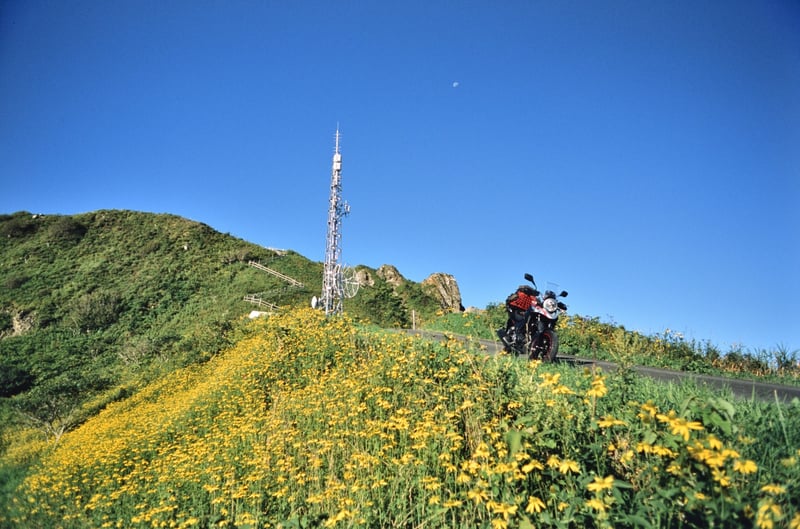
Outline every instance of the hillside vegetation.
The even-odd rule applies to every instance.
[[[558,417],[527,406],[524,426],[510,402],[528,402],[524,391],[543,392],[552,376],[576,377],[572,386],[555,384],[550,388],[585,397],[592,381],[559,366],[503,367],[451,343],[442,348],[385,337],[378,328],[410,326],[412,311],[419,326],[490,339],[506,319],[501,305],[470,313],[449,313],[425,286],[406,280],[390,285],[377,271],[362,266],[374,283],[344,303],[348,318],[328,322],[306,307],[321,288],[322,265],[292,251],[263,248],[178,216],[124,211],[99,211],[72,216],[17,214],[0,216],[0,506],[0,527],[266,526],[280,519],[290,526],[342,523],[409,526],[462,522],[479,524],[569,519],[581,523],[600,512],[575,503],[568,510],[543,490],[527,505],[488,475],[452,471],[492,446],[513,431],[548,430],[542,454],[581,463],[572,487],[613,471],[620,481],[599,498],[610,512],[612,503],[647,499],[624,492],[673,479],[653,472],[647,483],[627,473],[642,470],[608,461],[599,466],[598,423],[586,422],[587,433],[570,432],[565,420],[586,415],[576,396]],[[620,409],[628,426],[640,410],[628,402],[657,401],[662,430],[699,416],[705,432],[721,430],[743,458],[725,456],[723,461],[745,470],[734,489],[753,495],[746,501],[737,496],[737,516],[753,520],[753,510],[767,504],[766,516],[786,521],[798,506],[783,502],[796,489],[797,405],[785,410],[744,403],[733,404],[695,393],[665,396],[652,386],[636,391],[627,378],[614,399],[602,399],[610,416]],[[560,321],[562,351],[604,359],[706,372],[715,371],[798,381],[797,352],[721,353],[711,345],[688,342],[672,332],[649,337],[576,314]],[[296,499],[317,494],[293,473],[271,474],[259,466],[278,439],[300,436],[291,443],[317,447],[319,460],[308,457],[303,472],[331,485],[331,496],[299,505]],[[438,436],[420,462],[421,442],[383,420],[402,421],[403,409]],[[251,323],[243,316],[257,307],[242,300],[253,292],[280,306],[281,315]],[[386,485],[371,481],[369,495],[348,496],[362,489],[347,476],[376,468],[386,472]],[[332,434],[370,440],[357,454],[323,447]],[[695,481],[698,461],[687,444],[664,440],[673,459],[689,466]],[[188,471],[169,457],[179,453],[185,466],[201,461],[211,465],[183,487],[168,481]],[[247,264],[256,261],[304,283],[296,288]],[[292,428],[281,433],[265,420],[276,409]],[[348,504],[393,509],[395,514],[357,514]],[[684,480],[669,498],[694,505]],[[784,492],[763,494],[754,484],[774,481]],[[780,441],[780,448],[765,449],[751,423],[768,434],[764,442]],[[714,478],[704,484],[708,495],[730,487]],[[408,483],[393,482],[396,460],[401,460]],[[633,525],[634,511],[621,511],[608,518]],[[347,402],[341,423],[322,420]],[[267,489],[292,477],[293,492]],[[366,410],[355,400],[385,394]],[[335,431],[356,424],[383,432]],[[274,406],[278,395],[284,405],[306,403],[307,410]],[[574,451],[592,453],[595,461],[584,463]],[[279,456],[269,455],[276,469],[288,463]],[[597,422],[600,401],[594,400],[590,416]],[[541,517],[540,500],[556,510]],[[681,526],[685,519],[670,517],[665,526]],[[713,507],[696,508],[715,511],[735,500],[727,499]],[[662,433],[641,433],[650,444]],[[471,475],[470,489],[456,480]],[[548,408],[558,401],[546,399],[538,403]],[[456,487],[441,495],[445,482]],[[562,472],[550,466],[551,479]],[[429,402],[426,391],[442,400]],[[350,386],[360,376],[363,386]]]
[[[698,373],[713,374],[729,377],[770,381],[793,386],[800,385],[800,352],[779,345],[772,349],[750,350],[739,344],[725,352],[709,341],[687,340],[682,334],[668,329],[661,333],[650,335],[628,330],[624,326],[600,321],[599,318],[572,314],[563,314],[558,321],[560,347],[559,351],[589,359],[612,361],[624,366],[640,365]],[[484,311],[446,314],[425,323],[426,328],[448,332],[472,338],[496,339],[495,330],[505,324],[507,316],[503,305],[491,304]]]
[[[206,225],[172,215],[119,211],[98,211],[74,216],[34,215],[24,212],[0,216],[0,436],[23,425],[34,425],[54,440],[110,402],[125,397],[144,383],[178,367],[204,361],[231,344],[227,336],[242,316],[259,307],[242,301],[246,294],[261,293],[266,300],[284,307],[306,306],[321,289],[322,265],[291,251],[270,250],[216,231]],[[396,289],[388,285],[371,269],[374,284],[346,303],[347,311],[381,326],[408,325],[411,310],[422,318],[438,310],[438,301],[426,294],[420,285],[408,281]],[[302,288],[292,287],[278,278],[247,265],[253,260],[304,283]]]
[[[308,305],[312,296],[320,294],[322,266],[291,251],[270,250],[218,232],[203,224],[170,215],[115,211],[100,211],[76,216],[42,216],[20,213],[0,218],[0,335],[3,352],[0,368],[4,398],[49,384],[67,372],[76,390],[102,389],[115,381],[121,369],[148,365],[156,361],[177,365],[203,360],[227,345],[225,335],[232,322],[257,307],[242,301],[246,294],[263,293],[267,300],[281,306]],[[347,301],[347,310],[380,326],[406,325],[410,310],[429,315],[439,307],[418,286],[410,282],[401,289],[392,290],[374,272],[375,286],[364,290],[357,300]],[[303,282],[304,288],[290,287],[282,280],[248,266],[252,259]]]
[[[41,461],[10,496],[8,511],[0,521],[15,527],[457,527],[653,527],[676,528],[739,527],[800,527],[800,402],[785,408],[754,402],[734,402],[691,388],[677,389],[594,370],[579,371],[564,366],[516,362],[508,357],[476,354],[454,340],[441,344],[362,328],[346,317],[326,318],[318,311],[303,309],[254,321],[238,333],[233,346],[208,362],[170,372],[127,399],[111,405],[53,446],[27,448],[42,453]]]

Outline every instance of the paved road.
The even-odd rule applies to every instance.
[[[727,388],[736,396],[747,399],[755,398],[763,401],[788,403],[796,398],[800,399],[800,387],[788,386],[750,380],[744,380],[664,369],[639,366],[633,368],[638,373],[660,381],[673,382],[688,379],[717,388]],[[618,367],[613,363],[604,361],[559,354],[557,361],[583,366],[597,365],[607,371],[613,371]],[[502,346],[499,341],[487,340],[472,340],[485,348],[486,352],[494,354],[502,350]],[[408,331],[408,333],[418,335],[429,339],[440,340],[445,337],[445,333],[434,331]]]

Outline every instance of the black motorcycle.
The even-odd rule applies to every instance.
[[[523,354],[528,356],[530,360],[539,359],[549,361],[555,361],[559,345],[556,324],[561,313],[567,311],[567,306],[557,298],[567,297],[568,292],[562,290],[557,296],[553,291],[547,290],[542,297],[531,274],[525,273],[524,278],[533,284],[535,297],[537,302],[524,313],[523,336],[517,336],[513,325],[508,329],[498,329],[497,334],[504,345],[504,350],[512,352],[516,355]],[[509,313],[512,309],[507,306]]]

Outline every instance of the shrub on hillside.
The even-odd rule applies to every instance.
[[[376,283],[373,287],[363,288],[359,293],[361,305],[364,309],[365,315],[372,323],[385,327],[408,327],[410,322],[410,318],[401,298],[395,294],[392,288],[387,283]]]
[[[26,276],[11,276],[4,281],[4,286],[9,290],[13,290],[20,287],[26,283],[30,278]]]
[[[7,312],[0,312],[0,337],[7,331],[13,329],[13,320],[11,315]]]
[[[56,242],[74,243],[81,240],[87,231],[86,226],[69,216],[63,216],[56,219],[49,227],[48,232],[50,239]]]
[[[4,359],[0,364],[0,397],[10,397],[25,391],[30,388],[33,382],[33,376],[28,372],[15,365],[10,365]]]
[[[97,291],[82,296],[74,302],[70,314],[71,323],[81,331],[87,331],[101,329],[117,321],[122,308],[121,298],[118,294],[106,291]]]
[[[23,237],[35,233],[38,227],[38,224],[30,213],[24,212],[20,212],[0,221],[0,236],[8,238],[12,238]]]

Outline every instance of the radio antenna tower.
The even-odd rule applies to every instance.
[[[322,294],[318,304],[324,309],[326,315],[337,314],[343,312],[343,300],[346,296],[345,289],[344,266],[341,261],[341,226],[343,218],[349,214],[350,207],[342,198],[341,193],[342,189],[341,180],[342,158],[340,151],[340,135],[338,125],[335,136],[335,149],[333,157],[330,192],[325,259],[324,264]]]

